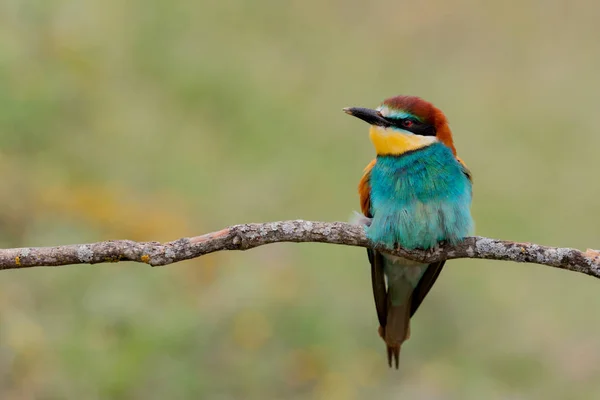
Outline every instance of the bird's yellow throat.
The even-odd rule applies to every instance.
[[[370,134],[370,138],[375,147],[377,155],[398,155],[430,145],[439,140],[433,136],[423,136],[407,133],[389,128],[388,129],[378,126],[371,126],[369,133]]]

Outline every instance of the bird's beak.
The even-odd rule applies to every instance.
[[[382,116],[379,111],[371,109],[359,107],[349,107],[342,110],[348,114],[358,118],[372,125],[374,125],[386,127],[390,125],[389,121]]]

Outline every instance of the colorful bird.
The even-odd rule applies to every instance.
[[[361,209],[368,222],[366,228],[367,237],[373,242],[391,248],[399,246],[409,249],[428,249],[443,241],[455,243],[472,233],[474,224],[470,213],[472,194],[472,180],[470,172],[462,160],[457,156],[448,122],[442,111],[423,99],[413,96],[399,96],[386,99],[376,110],[358,107],[344,108],[345,112],[370,124],[369,134],[377,154],[376,159],[369,163],[359,184]],[[379,325],[379,334],[386,343],[388,363],[392,367],[392,358],[397,370],[401,344],[410,337],[410,320],[438,277],[445,262],[424,264],[369,249],[368,256],[371,266],[372,284]]]

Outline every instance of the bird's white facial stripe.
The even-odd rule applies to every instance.
[[[420,121],[421,119],[407,112],[400,110],[393,110],[389,108],[389,107],[385,105],[380,105],[376,110],[380,112],[383,117],[390,118],[394,118],[401,119],[410,118],[415,119]]]

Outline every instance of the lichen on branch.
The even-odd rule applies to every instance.
[[[199,257],[206,254],[224,250],[246,250],[269,244],[281,242],[315,242],[372,248],[414,260],[429,263],[446,259],[471,258],[497,260],[539,264],[582,273],[600,278],[600,251],[588,249],[584,252],[576,249],[551,247],[528,243],[523,243],[480,237],[469,237],[456,245],[442,244],[429,250],[388,249],[370,242],[366,236],[363,226],[339,222],[320,222],[300,220],[291,220],[265,223],[255,223],[235,225],[218,231],[199,236],[183,238],[168,243],[148,242],[137,242],[129,240],[113,240],[88,244],[67,245],[51,247],[35,247],[8,249],[0,249],[0,269],[15,269],[45,266],[58,266],[76,264],[94,264],[112,262],[130,261],[159,266]]]

